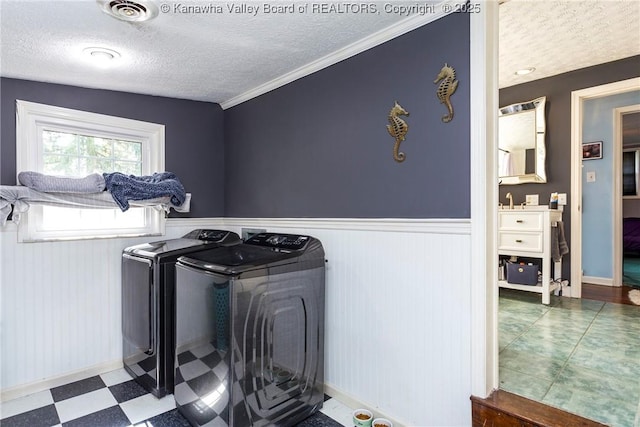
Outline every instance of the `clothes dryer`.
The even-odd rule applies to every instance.
[[[179,411],[195,426],[293,426],[321,408],[324,398],[324,348],[325,254],[320,241],[310,236],[272,233],[261,233],[251,237],[243,244],[204,251],[179,257],[176,267],[176,380],[174,394]]]
[[[174,378],[175,334],[175,263],[179,256],[215,247],[232,245],[241,243],[240,237],[235,233],[222,230],[198,229],[192,231],[181,238],[141,244],[124,249],[122,257],[122,309],[123,361],[125,370],[142,386],[157,397],[173,392]]]

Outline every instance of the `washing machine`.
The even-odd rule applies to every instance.
[[[179,411],[193,426],[293,426],[321,408],[323,403],[324,359],[325,252],[320,241],[312,236],[271,233],[260,233],[249,238],[243,244],[212,249],[179,257],[176,267],[176,352],[174,397]]]
[[[222,230],[198,229],[192,231],[181,238],[141,244],[124,249],[122,256],[122,309],[123,361],[125,370],[143,387],[158,398],[173,392],[174,378],[175,334],[175,264],[179,256],[215,247],[234,245],[243,242],[236,233]]]

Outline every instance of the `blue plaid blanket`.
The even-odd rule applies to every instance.
[[[129,200],[142,200],[170,196],[171,203],[175,206],[179,206],[183,204],[186,198],[186,194],[183,186],[175,175],[170,172],[155,173],[151,176],[142,176],[126,175],[119,172],[112,173],[103,173],[106,188],[111,194],[114,200],[123,212],[129,209]]]

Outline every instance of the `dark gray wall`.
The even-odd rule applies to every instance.
[[[547,130],[546,139],[547,159],[546,164],[547,184],[500,185],[500,202],[507,203],[506,193],[511,192],[517,204],[524,202],[526,194],[540,194],[540,204],[548,204],[550,192],[567,193],[569,206],[571,202],[571,92],[582,89],[640,76],[640,55],[629,58],[578,70],[524,84],[501,89],[499,93],[500,107],[532,99],[542,96],[547,96]],[[570,228],[572,222],[568,208],[563,214],[566,235],[570,250],[569,254],[563,258],[563,277],[570,279],[571,241]]]
[[[466,14],[453,14],[311,75],[225,111],[226,217],[358,217],[455,218],[470,218],[469,132],[469,18]],[[437,99],[434,80],[445,62],[456,68],[459,85],[452,99],[456,115],[451,123],[445,124],[440,119],[447,112]],[[410,130],[400,149],[407,155],[404,163],[396,163],[392,157],[393,140],[386,130],[388,112],[396,100],[411,114],[406,119]]]
[[[188,191],[192,193],[191,212],[187,214],[171,213],[171,217],[218,217],[224,214],[224,150],[223,111],[218,104],[103,90],[90,89],[6,78],[1,78],[0,83],[1,104],[0,157],[0,184],[5,185],[16,185],[16,142],[15,105],[16,99],[151,122],[165,124],[165,169],[175,173]]]

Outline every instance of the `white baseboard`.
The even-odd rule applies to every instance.
[[[42,380],[5,389],[0,392],[0,402],[4,402],[38,392],[63,385],[115,370],[123,367],[123,360],[117,360],[97,365],[58,376],[49,378]]]
[[[371,404],[362,401],[334,387],[330,384],[324,383],[324,392],[331,397],[336,399],[350,408],[359,409],[361,408],[370,410],[373,414],[374,418],[384,418],[389,420],[393,423],[394,427],[401,427],[408,426],[411,424],[392,417],[380,411]]]
[[[590,276],[583,276],[582,279],[582,283],[586,283],[590,284],[606,286],[614,286],[612,278],[606,278]]]

